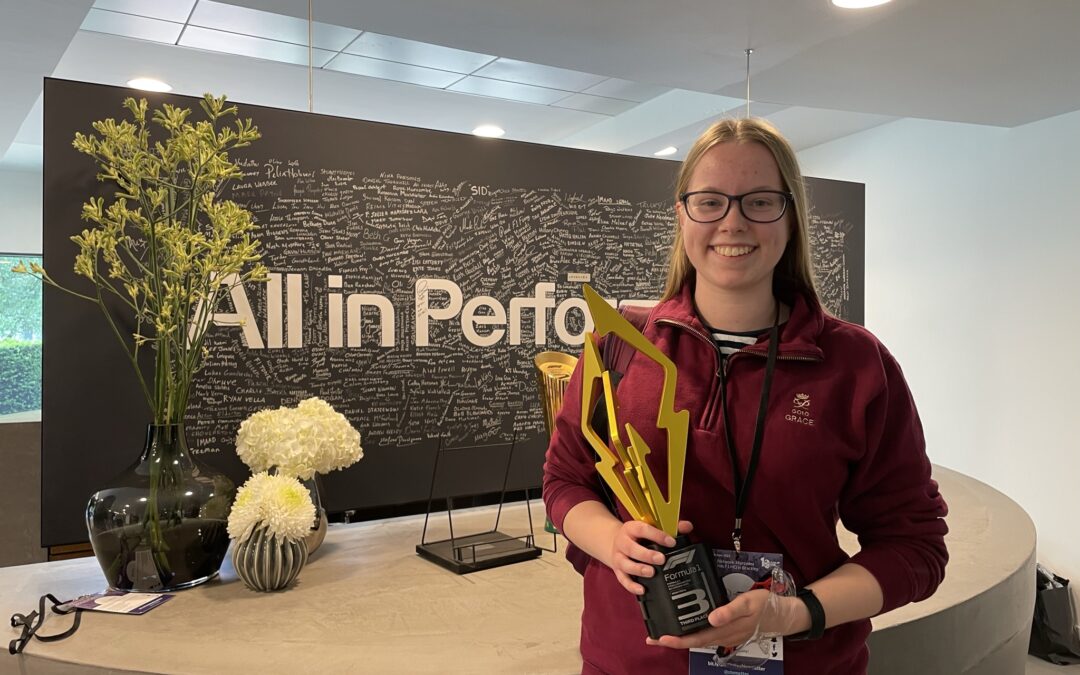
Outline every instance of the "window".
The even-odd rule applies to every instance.
[[[42,264],[42,256],[36,255],[0,254],[0,422],[28,421],[40,419],[41,397],[42,328],[42,290],[40,281],[30,276],[11,272],[11,268],[21,260],[28,266],[32,263]]]

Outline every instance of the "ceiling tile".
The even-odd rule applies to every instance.
[[[208,0],[200,0],[189,22],[192,25],[307,46],[308,42],[308,23],[304,19]],[[315,47],[339,52],[360,34],[359,30],[317,22],[312,22],[313,43]]]
[[[445,88],[462,78],[461,74],[353,55],[344,53],[338,55],[326,65],[325,69],[421,85],[430,87]]]
[[[557,107],[567,108],[609,115],[618,115],[638,105],[636,102],[583,94],[574,94],[553,104]]]
[[[609,78],[587,89],[581,93],[640,102],[644,102],[670,90],[666,87],[645,84],[617,78]]]
[[[366,32],[345,49],[346,53],[464,74],[468,74],[493,61],[496,57],[488,55],[454,49],[370,32]]]
[[[500,58],[474,73],[479,76],[512,82],[573,92],[578,92],[600,83],[607,78],[603,76],[510,59]]]
[[[184,31],[179,42],[180,46],[190,47],[306,66],[308,62],[308,48],[304,46],[193,26],[188,26]],[[315,48],[312,55],[313,66],[320,69],[335,53]]]
[[[183,24],[166,21],[128,14],[107,11],[91,8],[79,29],[169,44],[175,44],[183,28]]]
[[[657,135],[652,135],[634,145],[619,150],[623,153],[644,156],[653,156],[655,152],[667,146],[675,146],[678,152],[666,157],[669,159],[682,160],[695,141],[712,123],[721,118],[737,118],[745,115],[745,104],[739,104],[736,100],[722,97],[714,97],[723,107],[711,110],[698,109],[700,118],[680,126],[676,126],[673,119],[671,123],[654,124],[649,128],[666,130]],[[784,104],[775,104],[752,102],[752,114],[757,117],[769,117],[786,108]],[[665,95],[664,103],[669,107],[678,108],[680,104],[669,95]],[[695,109],[691,101],[686,101],[685,109]],[[653,105],[647,102],[642,107]],[[707,114],[700,115],[701,111]]]
[[[896,117],[872,114],[814,108],[802,106],[792,106],[769,115],[769,120],[777,126],[798,152],[838,138],[850,135],[897,120]]]
[[[93,5],[94,8],[119,12],[146,17],[181,23],[185,24],[197,0],[173,0],[166,2],[159,0],[96,0]]]
[[[468,76],[448,88],[449,90],[538,104],[549,105],[567,97],[569,93],[564,91],[472,76]]]

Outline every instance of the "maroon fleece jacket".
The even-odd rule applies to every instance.
[[[865,328],[831,317],[801,297],[794,300],[789,320],[782,326],[759,466],[750,491],[743,523],[743,550],[783,553],[785,566],[799,587],[823,577],[850,560],[866,568],[881,583],[885,611],[931,596],[942,580],[948,556],[944,543],[946,506],[932,477],[919,416],[898,364],[881,343]],[[695,524],[694,537],[714,547],[730,548],[734,513],[732,468],[724,436],[718,353],[693,307],[690,283],[678,296],[652,309],[643,334],[679,366],[675,408],[691,412],[681,516]],[[687,673],[687,651],[645,645],[645,627],[634,596],[619,585],[610,569],[591,558],[584,576],[584,603],[580,644],[585,673]],[[580,433],[581,363],[570,380],[546,457],[543,495],[551,519],[559,528],[570,508],[586,500],[603,501],[595,455]],[[635,353],[617,390],[620,426],[631,421],[651,448],[647,463],[661,486],[666,486],[666,435],[655,427],[664,372],[644,354]],[[785,675],[850,675],[866,672],[869,619],[830,628],[819,641],[785,643]],[[768,349],[768,335],[728,358],[726,374],[729,416],[744,472],[749,458]],[[837,545],[837,519],[860,540],[861,551],[851,558]],[[619,518],[630,519],[620,505]]]

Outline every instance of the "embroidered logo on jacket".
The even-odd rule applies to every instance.
[[[791,412],[785,415],[785,420],[792,422],[809,426],[815,426],[815,421],[810,411],[811,401],[809,394],[805,393],[796,393],[793,400]]]

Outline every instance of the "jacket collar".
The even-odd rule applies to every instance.
[[[821,307],[801,294],[796,294],[793,298],[785,299],[785,303],[791,305],[791,313],[787,322],[780,327],[780,343],[778,351],[780,355],[810,358],[816,360],[823,360],[823,353],[819,345],[819,338],[824,328],[825,316]],[[650,314],[649,323],[654,324],[660,320],[685,325],[707,335],[707,330],[697,313],[693,300],[694,283],[692,279],[686,282],[678,295],[657,305]],[[745,351],[767,353],[768,345],[768,338],[767,334],[756,343],[745,348]]]

